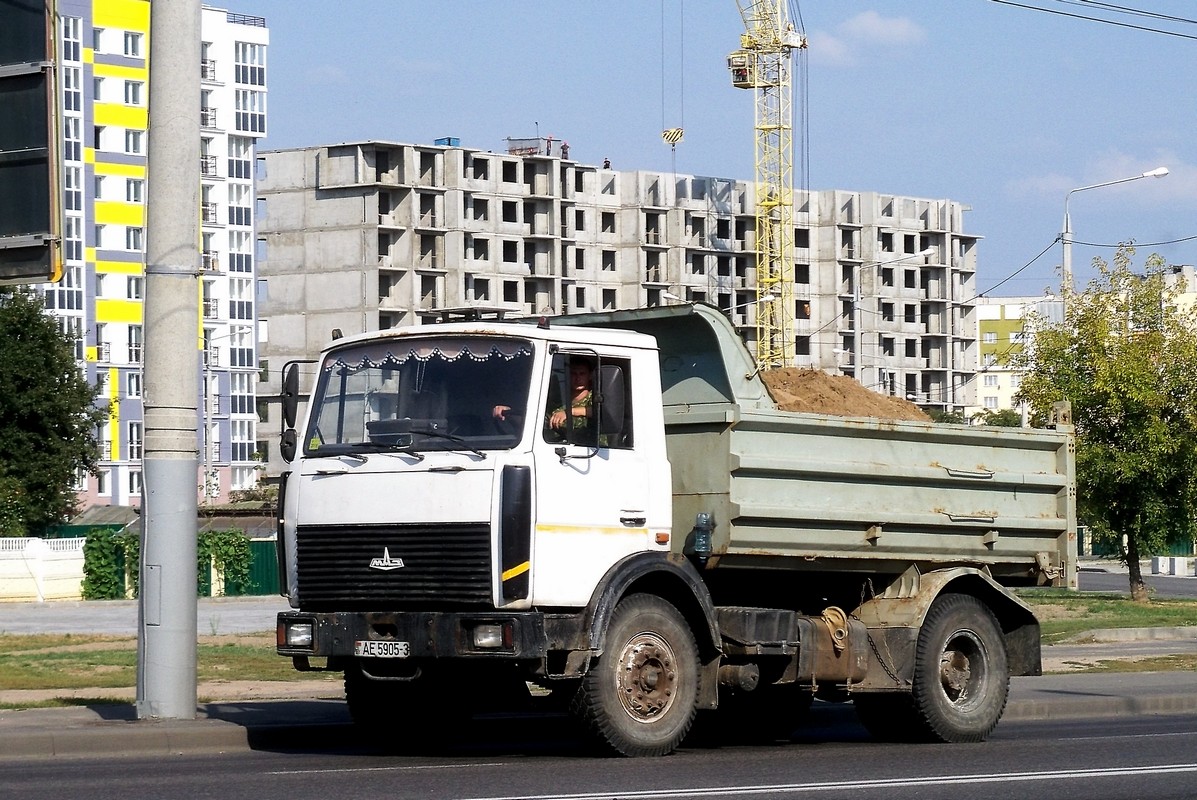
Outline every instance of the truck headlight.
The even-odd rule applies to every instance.
[[[305,647],[310,648],[313,643],[313,626],[311,622],[293,622],[286,625],[286,645],[290,647]]]
[[[504,623],[484,623],[476,625],[472,628],[472,640],[474,648],[481,649],[498,649],[511,646],[511,634]]]

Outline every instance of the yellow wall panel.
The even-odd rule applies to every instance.
[[[93,14],[94,26],[103,28],[108,27],[136,31],[149,32],[150,4],[147,0],[96,0],[93,7]]]
[[[143,272],[142,263],[136,262],[96,261],[96,272],[103,274],[112,274],[141,275]]]
[[[115,201],[96,201],[95,206],[95,221],[99,224],[116,224],[138,227],[144,225],[144,206],[137,204]]]
[[[115,78],[119,79],[140,81],[144,82],[148,80],[148,69],[144,67],[136,67],[122,66],[107,64],[95,64],[94,69],[95,77]]]
[[[140,301],[105,299],[96,299],[96,322],[110,322],[130,324],[140,324],[142,320],[142,305]]]
[[[146,166],[138,164],[127,164],[102,162],[95,165],[94,171],[96,175],[107,175],[123,177],[140,178],[146,178]]]
[[[109,103],[96,103],[94,107],[94,118],[97,125],[113,126],[145,130],[147,126],[147,109],[143,107]]]

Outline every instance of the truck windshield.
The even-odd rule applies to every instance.
[[[314,456],[395,450],[405,452],[452,450],[475,452],[513,448],[521,438],[523,416],[528,400],[533,354],[531,342],[509,338],[474,336],[434,336],[361,343],[334,350],[321,363],[303,452]]]

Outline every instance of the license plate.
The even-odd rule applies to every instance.
[[[410,656],[410,647],[409,642],[377,640],[356,640],[354,650],[355,656],[362,657],[385,658],[406,658]]]

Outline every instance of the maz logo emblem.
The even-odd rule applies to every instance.
[[[384,554],[382,558],[375,558],[371,560],[368,568],[386,571],[402,568],[405,566],[402,558],[396,558],[392,559],[389,554],[389,548],[384,547]]]

